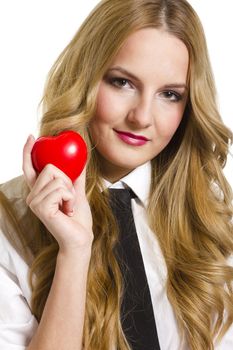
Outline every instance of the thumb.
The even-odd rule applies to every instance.
[[[92,215],[89,203],[86,194],[86,187],[85,189],[86,181],[86,174],[87,166],[85,166],[82,172],[78,178],[77,178],[73,184],[76,195],[76,197],[74,209],[74,217],[79,223],[80,224],[89,231],[91,232],[93,223]]]
[[[82,172],[77,179],[73,182],[73,186],[72,191],[74,195],[74,200],[64,201],[61,206],[62,208],[63,213],[67,213],[67,215],[72,216],[74,215],[74,211],[77,213],[78,210],[79,214],[83,207],[83,203],[87,202],[86,201],[85,182],[86,184],[86,165]]]
[[[86,164],[82,172],[79,177],[75,180],[73,184],[76,195],[76,202],[79,203],[79,201],[84,199],[85,197],[86,199],[86,169],[87,167]]]
[[[86,187],[85,189],[86,181],[86,169],[87,167],[85,166],[82,172],[78,178],[75,181],[73,185],[76,193],[76,197],[74,209],[74,216],[79,219],[79,223],[83,225],[83,227],[87,227],[90,231],[92,228],[92,216],[89,203],[86,194]]]

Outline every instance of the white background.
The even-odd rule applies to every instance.
[[[22,174],[22,149],[27,137],[31,133],[38,137],[38,123],[40,116],[37,106],[42,96],[43,88],[47,73],[59,54],[71,39],[84,19],[93,7],[97,4],[99,0],[42,0],[38,1],[26,0],[9,0],[0,2],[0,102],[0,116],[1,120],[0,135],[0,183]],[[191,4],[197,12],[204,26],[219,97],[219,107],[224,121],[233,131],[232,79],[233,75],[233,47],[232,43],[233,23],[232,18],[233,2],[229,0],[222,0],[220,5],[219,1],[207,0],[189,0]],[[233,159],[229,156],[227,165],[224,171],[233,188]]]

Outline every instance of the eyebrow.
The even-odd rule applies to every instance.
[[[135,81],[140,82],[140,79],[133,74],[127,70],[119,66],[116,66],[109,69],[108,72],[112,71],[116,71],[115,70],[127,75],[128,76],[135,80]],[[174,83],[170,84],[166,84],[162,87],[165,88],[185,88],[183,89],[188,90],[188,88],[186,84],[184,83]]]

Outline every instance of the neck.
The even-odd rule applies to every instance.
[[[102,157],[99,154],[99,161],[101,173],[102,177],[108,181],[112,183],[113,183],[119,180],[135,169],[133,169],[127,168],[119,166],[118,166],[107,161]]]

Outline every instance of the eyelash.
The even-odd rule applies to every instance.
[[[168,96],[168,94],[172,94],[170,96],[172,95],[172,98],[167,97],[169,98],[164,97],[167,99],[171,102],[178,102],[182,100],[182,95],[176,92],[171,90],[166,90],[168,91],[163,91],[162,94]],[[125,82],[130,84],[130,81],[128,79],[119,77],[112,77],[108,79],[110,84],[119,89],[121,89],[125,86],[120,86],[116,84],[119,83]]]

